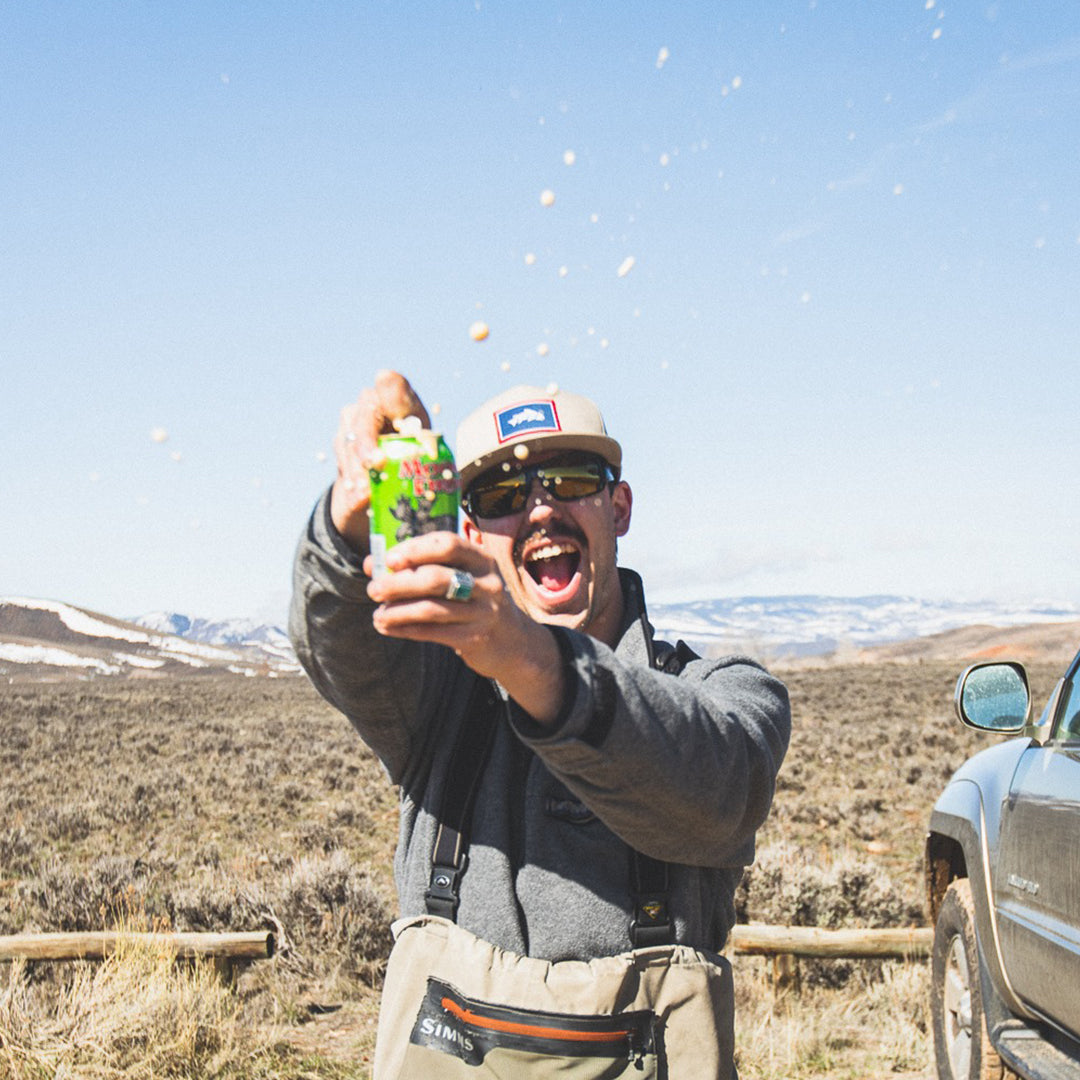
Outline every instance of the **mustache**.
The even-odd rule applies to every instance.
[[[533,528],[516,540],[513,549],[513,557],[516,564],[521,562],[524,549],[529,544],[563,538],[573,540],[583,551],[587,545],[585,534],[576,524],[569,522],[564,523],[560,522],[556,528]]]

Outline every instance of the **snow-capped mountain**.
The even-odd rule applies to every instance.
[[[0,679],[200,674],[220,672],[248,675],[297,674],[301,671],[282,627],[249,619],[209,619],[161,611],[124,621],[56,601],[0,597]],[[811,595],[719,598],[651,605],[649,616],[660,637],[670,641],[681,639],[704,655],[746,651],[767,661],[819,657],[847,658],[855,651],[901,642],[926,641],[932,635],[979,626],[1014,628],[1080,622],[1080,608],[1068,605],[937,602],[887,595],[843,598]],[[1071,649],[1072,627],[1060,627],[1058,648]]]
[[[284,657],[278,644],[268,647],[238,643],[228,644],[195,640],[167,631],[143,626],[56,601],[24,598],[0,598],[0,676],[8,679],[112,676],[143,677],[198,674],[277,675],[300,671],[290,650]]]
[[[218,645],[244,647],[261,651],[270,658],[284,663],[295,664],[295,657],[286,632],[282,627],[244,618],[222,619],[210,619],[160,611],[130,618],[131,623],[162,633],[177,635],[188,640]]]
[[[712,598],[674,603],[649,604],[649,616],[660,637],[672,641],[680,638],[702,653],[743,649],[773,657],[818,656],[900,642],[975,625],[1003,627],[1080,620],[1080,606],[1044,604],[1012,605],[994,602],[939,602],[893,595],[846,597],[798,595],[784,596]],[[139,625],[206,643],[259,648],[285,662],[296,662],[283,628],[246,619],[212,620],[159,611],[131,620]]]
[[[719,598],[678,603],[650,603],[649,618],[661,638],[672,640],[681,638],[700,652],[743,651],[775,657],[825,656],[852,648],[865,648],[909,640],[973,625],[1012,626],[1080,620],[1080,607],[1054,604],[1014,605],[992,602],[938,602],[892,595],[845,597],[804,595],[788,596]]]

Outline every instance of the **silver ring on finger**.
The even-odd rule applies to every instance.
[[[345,441],[351,443],[356,441],[357,438],[356,433],[350,430],[345,433],[344,437]]]
[[[445,596],[447,600],[462,602],[468,601],[471,597],[475,583],[473,575],[466,571],[455,570],[452,574]]]

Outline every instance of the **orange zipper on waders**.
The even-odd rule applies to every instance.
[[[612,1044],[626,1042],[631,1059],[639,1054],[635,1029],[597,1030],[578,1030],[512,1021],[484,1015],[461,1005],[449,997],[443,997],[440,1002],[442,1008],[464,1023],[475,1029],[499,1032],[530,1038],[597,1044],[607,1043]]]

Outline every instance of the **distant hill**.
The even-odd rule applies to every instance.
[[[1080,610],[1052,606],[1016,607],[991,604],[936,603],[903,597],[882,595],[850,598],[799,596],[725,598],[650,606],[650,618],[660,637],[671,642],[681,638],[705,656],[742,651],[778,666],[942,660],[962,664],[984,657],[1009,657],[1027,661],[1046,660],[1063,666],[1080,647]],[[0,597],[0,680],[112,677],[196,676],[211,673],[280,676],[301,672],[283,628],[249,619],[210,619],[161,611],[123,620],[55,601]]]
[[[1011,659],[1027,663],[1046,662],[1057,664],[1064,668],[1080,649],[1080,620],[1055,623],[1045,623],[1006,627],[979,625],[959,628],[902,642],[858,651],[854,658],[862,662],[911,662],[941,660],[957,660],[966,663],[991,659]]]
[[[841,661],[915,657],[921,648],[927,657],[935,649],[947,650],[944,658],[953,659],[953,650],[969,647],[960,640],[940,636],[969,628],[1010,629],[1001,642],[1010,640],[1011,628],[1028,627],[1027,648],[1037,651],[1045,626],[1047,646],[1057,657],[1064,648],[1070,658],[1080,646],[1080,633],[1073,631],[1071,651],[1066,645],[1070,632],[1067,627],[1080,625],[1080,608],[1063,605],[1012,605],[996,603],[938,602],[893,595],[846,597],[797,595],[721,598],[670,604],[649,603],[649,616],[660,637],[671,641],[681,638],[704,655],[744,652],[772,661],[821,660]],[[897,645],[895,654],[887,649]]]
[[[180,635],[118,619],[56,601],[0,597],[0,679],[15,680],[117,676],[139,678],[183,675],[230,674],[243,676],[295,674],[300,670],[290,650],[283,653],[279,644],[240,643],[228,645],[192,640]]]

